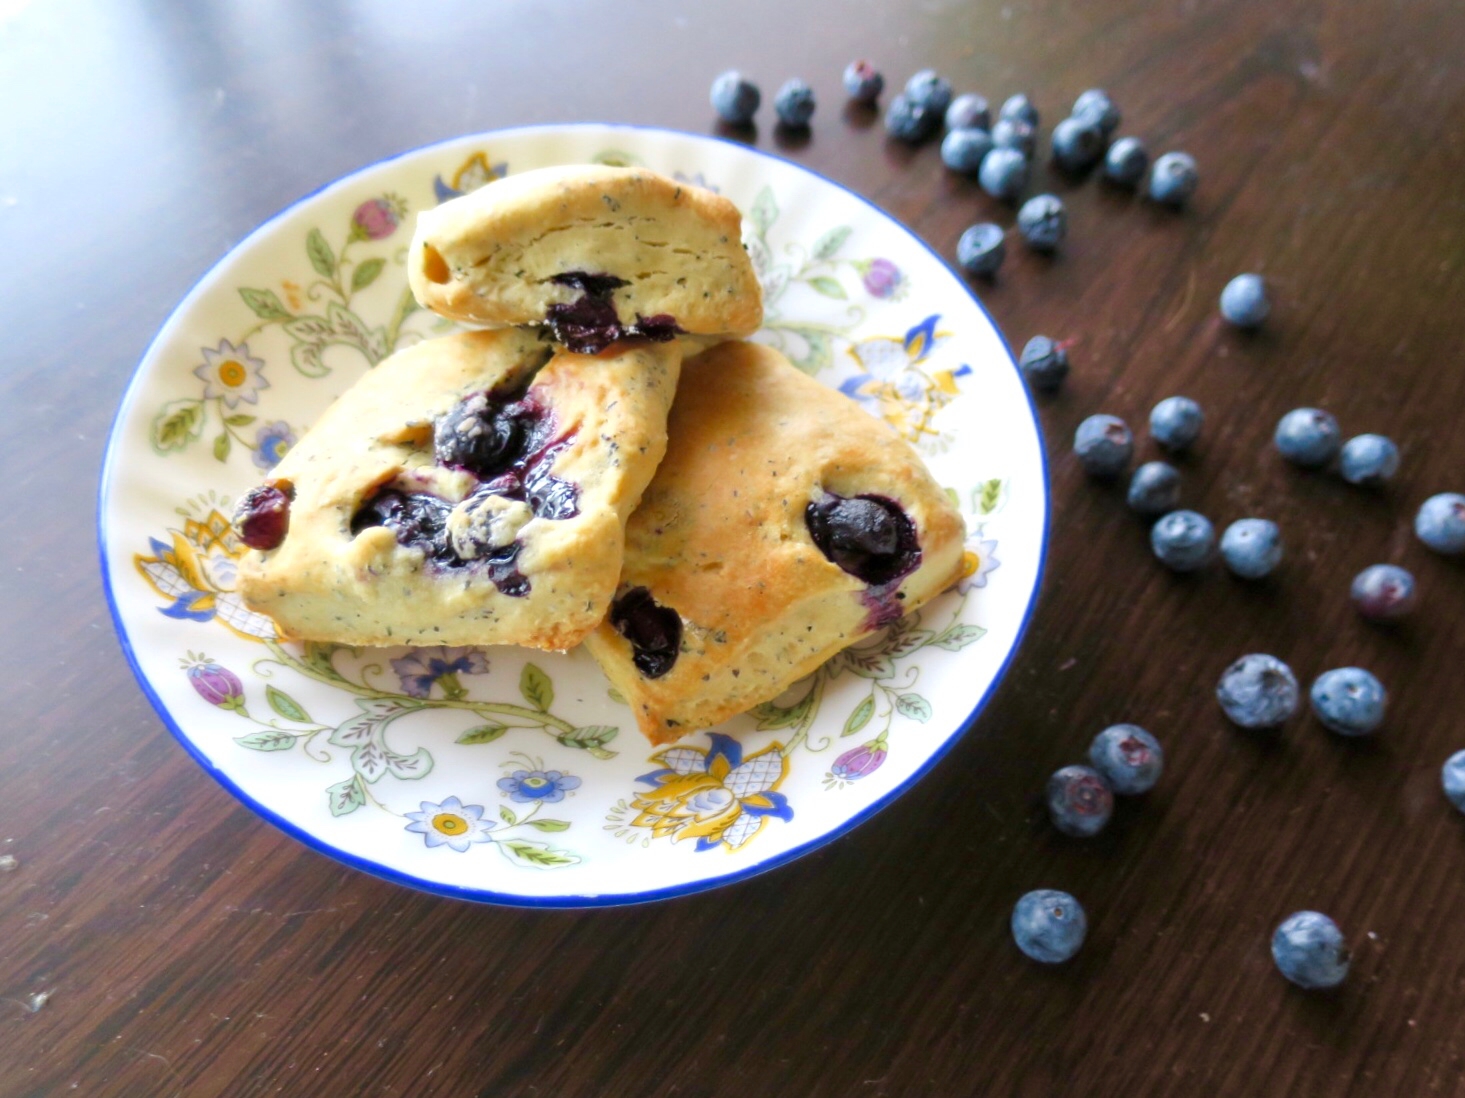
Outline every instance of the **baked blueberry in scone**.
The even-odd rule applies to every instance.
[[[251,551],[240,562],[239,591],[248,606],[273,618],[283,636],[356,645],[510,643],[560,651],[578,644],[606,613],[620,573],[624,526],[665,451],[667,418],[680,370],[683,343],[626,342],[595,358],[553,350],[529,330],[459,333],[418,344],[379,364],[336,401],[272,472],[266,483],[243,496],[234,525]]]
[[[712,192],[639,168],[574,165],[534,170],[500,180],[420,214],[408,259],[409,284],[421,305],[443,316],[483,327],[544,325],[554,340],[577,352],[593,353],[628,335],[666,341],[679,333],[738,337],[752,334],[762,324],[761,292],[741,240],[741,216],[732,202]]]
[[[775,696],[839,651],[923,604],[959,577],[965,533],[962,518],[910,445],[847,398],[807,377],[771,347],[730,341],[687,360],[669,424],[669,450],[628,525],[622,576],[607,619],[585,642],[652,741],[658,745],[708,727]]]

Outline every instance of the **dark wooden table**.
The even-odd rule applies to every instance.
[[[0,876],[0,1095],[284,1095],[687,1096],[1457,1094],[1465,1087],[1465,822],[1440,795],[1439,765],[1465,742],[1465,569],[1416,543],[1408,520],[1429,493],[1465,489],[1465,145],[1465,8],[1453,0],[1303,0],[951,2],[554,3],[152,4],[0,2],[0,436],[5,440],[0,650],[8,706],[0,746],[0,850],[18,863]],[[1040,411],[1052,459],[1053,538],[1037,620],[995,701],[935,773],[868,825],[800,862],[733,887],[654,906],[558,914],[474,906],[416,893],[345,868],[277,833],[215,784],[179,749],[132,680],[107,617],[94,550],[94,486],[110,419],[137,358],[176,302],[219,256],[277,208],[345,172],[404,149],[464,132],[547,120],[614,120],[714,131],[705,91],[716,72],[739,65],[763,83],[758,143],[844,182],[904,220],[949,258],[967,223],[1013,215],[843,102],[838,73],[853,56],[870,56],[894,82],[928,64],[992,98],[1029,90],[1052,123],[1084,87],[1106,86],[1150,145],[1195,153],[1203,179],[1193,207],[1178,216],[1042,169],[1035,182],[1069,201],[1072,235],[1054,261],[1017,251],[982,297],[1014,346],[1038,331],[1074,340],[1074,376]],[[1247,586],[1216,570],[1181,579],[1157,567],[1119,489],[1086,481],[1068,447],[1078,420],[1103,409],[1141,425],[1155,400],[1176,391],[1201,399],[1209,415],[1203,446],[1184,466],[1187,500],[1219,521],[1266,513],[1285,527],[1289,559],[1272,582]],[[1303,677],[1353,662],[1375,669],[1394,694],[1386,730],[1369,742],[1343,742],[1301,717],[1277,737],[1227,727],[1211,696],[1224,665],[1255,649],[1286,657]],[[1089,843],[1056,836],[1037,799],[1046,776],[1118,719],[1147,724],[1171,752],[1163,786]],[[1300,403],[1329,407],[1348,431],[1381,430],[1402,444],[1397,481],[1375,493],[1284,466],[1268,443],[1277,416]],[[1307,906],[1334,914],[1357,949],[1351,980],[1331,996],[1296,992],[1272,970],[1267,940],[1280,917]],[[1006,926],[1014,899],[1037,885],[1069,888],[1089,907],[1092,937],[1075,963],[1044,970],[1016,952]],[[1346,600],[1352,574],[1385,559],[1414,569],[1424,596],[1415,620],[1393,631],[1365,626]],[[1223,282],[1241,270],[1263,270],[1276,290],[1274,318],[1253,338],[1224,328],[1214,306]],[[772,129],[771,93],[798,72],[821,97],[811,138],[791,142]]]

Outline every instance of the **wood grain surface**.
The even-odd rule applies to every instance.
[[[1409,533],[1413,509],[1432,492],[1465,489],[1465,54],[1465,8],[1455,0],[977,0],[469,3],[0,2],[0,422],[5,474],[0,480],[0,659],[7,705],[0,743],[0,849],[19,863],[0,875],[0,1096],[431,1095],[507,1096],[1446,1095],[1465,1091],[1465,820],[1440,795],[1439,765],[1465,742],[1465,562],[1432,556]],[[999,279],[978,291],[1014,347],[1038,332],[1073,340],[1074,375],[1040,410],[1052,464],[1053,538],[1036,622],[996,699],[936,771],[888,810],[829,848],[744,884],[646,908],[550,913],[473,906],[415,893],[345,868],[277,833],[219,787],[175,744],[132,680],[111,627],[95,563],[94,489],[109,422],[136,361],[180,297],[227,249],[278,208],[343,173],[405,149],[466,132],[539,121],[608,120],[717,132],[705,95],[715,73],[737,65],[763,84],[756,141],[869,196],[950,257],[966,224],[1014,215],[941,167],[936,148],[893,145],[873,114],[845,105],[838,73],[866,55],[895,83],[927,64],[993,99],[1028,90],[1051,126],[1084,87],[1105,86],[1152,149],[1185,148],[1200,161],[1200,193],[1181,215],[1042,168],[1033,184],[1069,202],[1070,240],[1053,260],[1013,247]],[[1075,424],[1101,409],[1142,425],[1153,402],[1178,391],[1200,399],[1209,415],[1202,445],[1183,465],[1185,500],[1220,523],[1257,513],[1281,522],[1289,557],[1273,581],[1246,585],[1216,569],[1181,578],[1158,568],[1119,488],[1087,482],[1069,450]],[[1212,698],[1221,669],[1244,651],[1273,651],[1304,677],[1353,663],[1378,672],[1394,698],[1378,738],[1346,743],[1303,716],[1277,735],[1244,734],[1226,725]],[[1170,751],[1163,785],[1088,843],[1054,834],[1038,801],[1046,776],[1120,719],[1149,726]],[[1399,441],[1404,461],[1396,482],[1374,493],[1284,465],[1268,444],[1277,417],[1302,403],[1330,408],[1348,433],[1383,431]],[[1278,920],[1299,907],[1329,911],[1357,949],[1349,983],[1329,996],[1297,992],[1272,970],[1267,941]],[[1035,886],[1068,888],[1089,908],[1091,939],[1073,964],[1045,970],[1018,954],[1006,927],[1016,897]],[[1346,599],[1351,576],[1377,560],[1409,566],[1423,594],[1416,618],[1392,631],[1365,626]],[[1262,270],[1276,292],[1273,318],[1253,337],[1223,327],[1214,303],[1226,279]],[[791,74],[809,78],[821,102],[809,137],[774,130],[771,94]]]

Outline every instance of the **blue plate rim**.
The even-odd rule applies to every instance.
[[[341,850],[286,819],[250,796],[201,752],[184,733],[143,672],[118,607],[109,561],[105,512],[119,446],[119,432],[142,378],[142,369],[169,328],[221,266],[294,209],[331,187],[342,185],[394,161],[440,147],[502,135],[593,128],[650,132],[730,145],[798,169],[842,191],[900,227],[955,278],[1000,337],[1010,367],[1021,375],[1012,352],[994,319],[964,277],[941,254],[902,221],[856,191],[800,163],[737,140],[643,124],[588,122],[566,122],[506,127],[429,142],[380,159],[316,187],[278,210],[212,263],[168,315],[140,357],[110,426],[98,487],[97,533],[103,591],[120,645],[140,688],[175,739],[214,780],[252,811],[294,839],[344,865],[395,884],[454,899],[520,908],[577,909],[630,906],[686,896],[729,885],[776,869],[841,838],[893,803],[924,778],[971,728],[1006,675],[1030,627],[1044,580],[1051,527],[1051,497],[1048,460],[1036,407],[1027,385],[1021,385],[1038,444],[1042,483],[1043,524],[1034,583],[1013,643],[993,678],[968,715],[905,781],[827,832],[779,854],[722,875],[649,891],[541,897],[453,886],[392,869]]]

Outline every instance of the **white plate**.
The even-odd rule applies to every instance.
[[[922,241],[860,197],[798,166],[738,144],[673,132],[616,126],[576,125],[509,130],[441,143],[364,169],[285,209],[229,252],[186,297],[145,354],[117,415],[103,473],[99,514],[105,584],[122,643],[145,691],[181,743],[239,799],[290,834],[349,864],[395,881],[460,898],[542,906],[583,906],[652,900],[724,884],[790,860],[855,826],[913,784],[969,725],[1006,667],[1033,606],[1043,556],[1048,508],[1042,448],[1031,404],[1003,341],[966,286]],[[776,702],[659,752],[648,745],[587,654],[550,655],[520,650],[308,650],[274,640],[270,622],[244,609],[231,592],[239,546],[225,522],[233,503],[331,400],[385,354],[447,327],[411,304],[403,263],[415,211],[510,172],[590,160],[641,164],[721,191],[746,211],[745,234],[766,292],[765,339],[821,380],[854,396],[910,437],[960,504],[971,530],[968,579],[887,633],[842,654]]]

